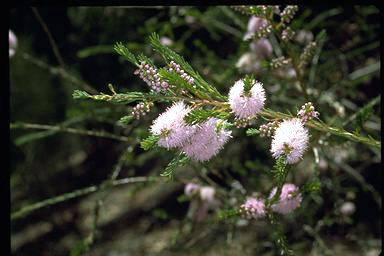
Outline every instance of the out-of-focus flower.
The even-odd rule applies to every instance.
[[[274,134],[271,147],[271,151],[273,155],[273,157],[278,158],[285,155],[287,163],[293,164],[299,161],[308,147],[309,141],[309,135],[308,131],[304,126],[303,122],[297,118],[291,118],[293,119],[285,120],[281,123],[280,123]]]
[[[243,204],[239,207],[244,211],[248,218],[252,218],[256,219],[264,216],[265,214],[265,206],[264,201],[253,197],[251,197],[247,199],[244,204]]]
[[[344,215],[350,215],[354,213],[356,208],[354,203],[352,202],[346,201],[348,202],[345,202],[340,206],[339,211]]]
[[[272,55],[273,51],[272,45],[271,44],[268,39],[262,38],[250,44],[250,46],[251,50],[259,57],[262,59],[266,58]]]
[[[165,36],[161,36],[163,37],[160,37],[160,43],[166,46],[171,46],[173,43],[173,41],[169,38]]]
[[[244,118],[253,117],[261,111],[264,106],[265,99],[265,91],[260,82],[255,81],[249,92],[247,93],[244,92],[244,80],[242,79],[235,82],[234,86],[230,89],[229,94],[228,100],[231,108],[234,114],[240,118]]]
[[[219,206],[219,202],[215,197],[215,188],[208,186],[199,187],[197,191],[195,190],[196,188],[195,184],[190,186],[194,192],[192,193],[198,192],[199,194],[200,200],[195,199],[191,202],[190,206],[189,213],[193,217],[198,221],[202,220],[208,216],[209,210],[214,210]]]
[[[14,34],[12,30],[9,30],[9,57],[11,57],[15,54],[17,46],[17,38],[15,34]]]
[[[200,187],[200,185],[193,183],[187,183],[184,189],[184,191],[185,195],[190,196],[194,195],[195,194],[199,191]]]
[[[213,202],[215,194],[215,189],[213,187],[207,186],[205,186],[200,188],[200,198],[204,201]]]
[[[255,73],[255,74],[259,73],[262,69],[261,63],[260,60],[257,55],[253,52],[246,52],[240,57],[236,64],[236,67],[240,70],[246,73]]]
[[[264,27],[268,25],[268,21],[266,19],[254,16],[253,16],[249,19],[247,27],[247,31],[243,38],[243,40],[247,40],[252,37],[260,30]]]
[[[309,43],[313,40],[313,35],[311,31],[301,30],[297,32],[294,38],[295,41],[303,45],[307,45]]]
[[[302,197],[297,187],[293,184],[288,183],[283,185],[281,192],[280,197],[277,203],[273,204],[271,207],[273,211],[283,214],[287,214],[291,212],[301,205]],[[269,198],[273,198],[277,190],[276,186],[272,190]]]
[[[186,124],[183,119],[185,115],[189,113],[191,109],[187,106],[181,101],[175,103],[170,107],[156,119],[154,120],[152,125],[150,128],[152,134],[161,136],[158,142],[158,146],[164,147],[168,149],[177,147],[182,146],[185,141],[195,132],[197,126],[191,126]]]
[[[208,160],[218,153],[231,136],[231,131],[226,129],[222,126],[224,121],[216,118],[210,118],[201,124],[195,126],[200,126],[196,131],[182,147],[182,149],[187,156],[192,159],[203,162]]]

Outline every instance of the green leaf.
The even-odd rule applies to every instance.
[[[261,133],[260,132],[258,129],[254,128],[250,128],[246,130],[246,135],[249,136],[255,136]]]
[[[121,124],[127,125],[135,118],[131,115],[129,115],[121,117],[119,121],[117,121]]]
[[[204,122],[206,120],[211,117],[215,117],[221,119],[226,119],[228,118],[230,114],[225,112],[221,112],[216,110],[206,110],[202,108],[196,108],[191,111],[184,117],[184,121],[188,124],[192,125]]]
[[[72,95],[73,98],[75,99],[88,98],[92,96],[87,93],[87,92],[79,90],[74,90],[73,94]]]
[[[183,166],[188,163],[189,160],[188,157],[183,154],[179,154],[173,159],[171,161],[166,167],[164,172],[160,174],[160,175],[164,177],[168,177],[171,180],[173,180],[174,174],[175,169],[180,166]]]
[[[145,139],[141,141],[140,145],[142,149],[147,150],[148,150],[154,146],[156,144],[160,137],[156,135],[151,135]]]
[[[127,47],[122,44],[121,42],[117,42],[115,46],[114,45],[114,50],[120,55],[122,56],[129,61],[137,66],[139,65],[137,60],[133,53],[130,52]]]

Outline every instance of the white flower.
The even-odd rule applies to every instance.
[[[247,96],[244,92],[244,81],[239,79],[229,91],[229,96],[228,100],[231,108],[235,115],[241,118],[253,117],[260,112],[264,105],[265,99],[265,91],[260,82],[255,81]]]
[[[212,187],[208,186],[205,186],[200,188],[200,197],[203,201],[212,202],[214,201],[215,191],[216,190]]]
[[[164,147],[168,149],[177,147],[182,146],[185,141],[195,132],[196,128],[195,126],[190,126],[185,123],[183,119],[185,115],[189,113],[191,109],[182,102],[181,101],[175,103],[157,118],[153,122],[152,126],[150,128],[152,134],[161,136],[158,142],[158,146]]]
[[[17,38],[15,34],[14,35],[13,31],[9,30],[9,57],[11,57],[15,54],[17,45]]]
[[[286,158],[287,163],[292,164],[298,162],[302,157],[304,153],[308,147],[309,139],[309,135],[308,131],[304,126],[303,122],[297,118],[293,118],[288,120],[284,120],[278,127],[275,131],[272,142],[271,149],[274,158],[278,158],[284,155]]]

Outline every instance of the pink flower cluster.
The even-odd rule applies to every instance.
[[[259,129],[261,138],[262,137],[269,137],[273,136],[275,131],[279,124],[277,120],[275,120],[262,125],[260,125]]]
[[[225,121],[215,118],[210,118],[201,124],[189,125],[185,123],[184,118],[192,109],[180,101],[175,103],[157,118],[153,122],[152,126],[150,128],[152,134],[161,136],[157,143],[160,146],[168,149],[175,148],[179,148],[190,158],[199,161],[206,161],[208,160],[218,153],[231,136],[231,132],[224,127]]]
[[[266,19],[254,16],[252,16],[249,21],[248,23],[246,35],[245,33],[243,40],[247,40],[255,35],[255,33],[259,31],[265,27],[269,24],[267,20]]]
[[[215,210],[219,205],[219,201],[215,197],[216,191],[214,187],[208,186],[201,186],[197,184],[193,183],[187,183],[184,189],[184,193],[188,196],[199,200],[192,200],[190,206],[189,210],[189,214],[193,216],[198,221],[200,221],[207,217],[210,209]]]
[[[260,199],[258,199],[254,197],[251,197],[247,199],[244,204],[243,204],[239,207],[244,211],[248,218],[252,218],[256,219],[265,216],[265,208],[264,201]]]
[[[283,185],[281,192],[280,197],[277,203],[273,204],[271,207],[273,211],[283,214],[287,214],[292,212],[294,210],[299,207],[302,201],[302,197],[300,193],[299,194],[299,189],[293,184],[292,184],[287,183]],[[272,190],[269,198],[271,199],[275,194],[277,190],[276,186]]]
[[[169,66],[170,66],[168,70],[171,72],[173,71],[177,73],[181,78],[187,82],[187,83],[192,84],[194,83],[194,81],[193,77],[189,76],[180,66],[180,65],[173,61],[172,60],[169,64]]]
[[[271,150],[273,157],[278,158],[285,155],[287,163],[293,164],[299,161],[308,147],[309,141],[309,135],[308,130],[304,127],[304,123],[300,119],[296,118],[285,120],[276,128],[273,138],[271,146]]]
[[[315,109],[312,103],[310,102],[308,102],[304,104],[298,112],[297,116],[305,123],[313,118],[317,118],[320,115],[319,112],[315,111]]]
[[[135,70],[134,74],[138,74],[142,80],[148,84],[151,88],[153,90],[156,92],[159,92],[168,88],[169,86],[168,82],[161,79],[160,74],[159,76],[157,68],[153,67],[150,65],[143,62],[141,62],[139,66],[139,69]]]
[[[265,92],[263,87],[261,83],[256,81],[253,85],[248,94],[244,93],[244,80],[242,79],[237,81],[230,90],[228,100],[231,108],[235,115],[240,118],[244,118],[253,117],[261,111],[264,106],[265,99]]]

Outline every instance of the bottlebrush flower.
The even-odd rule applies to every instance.
[[[153,122],[152,126],[150,128],[151,133],[155,135],[159,135],[160,139],[157,142],[159,146],[164,147],[168,149],[178,147],[182,145],[196,130],[196,126],[190,126],[185,123],[183,119],[185,115],[191,111],[191,108],[187,106],[181,101],[175,103],[157,118]]]
[[[297,118],[293,118],[288,120],[284,120],[276,129],[272,141],[271,150],[273,157],[278,158],[284,155],[288,164],[293,164],[299,161],[308,147],[309,139],[309,135],[308,131],[304,126],[303,122]]]
[[[273,211],[283,214],[287,214],[299,207],[302,201],[302,197],[297,187],[293,184],[292,184],[287,183],[283,185],[281,192],[280,197],[277,203],[273,204],[271,207]],[[273,198],[277,190],[276,186],[272,190],[269,198]]]
[[[247,95],[244,91],[244,80],[238,80],[230,90],[229,92],[229,96],[228,100],[231,108],[235,115],[241,118],[253,117],[260,112],[264,105],[265,99],[265,92],[263,87],[261,83],[256,81],[255,82]]]
[[[208,160],[215,155],[216,155],[231,136],[231,131],[227,130],[223,127],[216,127],[221,125],[223,121],[219,119],[215,118],[209,118],[209,119],[198,126],[200,126],[196,131],[191,137],[188,142],[183,144],[182,149],[187,156],[192,159],[203,162]]]
[[[248,218],[254,218],[256,219],[264,216],[265,214],[265,206],[263,201],[253,197],[251,197],[247,199],[245,203],[240,206],[240,208],[244,211]]]

